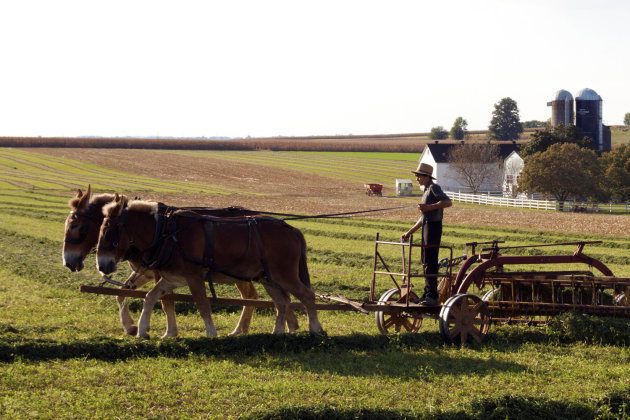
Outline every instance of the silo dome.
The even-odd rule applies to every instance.
[[[553,99],[553,101],[573,101],[573,97],[570,92],[562,89],[557,91]]]
[[[552,108],[552,113],[551,124],[554,128],[560,125],[568,125],[573,124],[574,119],[573,104],[574,103],[573,96],[568,91],[561,89],[556,92],[552,101],[548,103]]]
[[[594,90],[587,88],[585,88],[581,90],[577,93],[576,101],[577,100],[599,101],[603,100],[602,99]]]

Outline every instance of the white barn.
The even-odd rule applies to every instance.
[[[448,162],[448,151],[458,143],[435,143],[426,145],[419,159],[419,163],[426,163],[430,165],[434,168],[433,175],[436,179],[436,181],[444,190],[465,192],[468,188],[467,186],[458,181]],[[523,161],[518,154],[519,147],[515,142],[498,143],[499,151],[500,156],[504,159],[504,170],[511,167],[511,172],[510,191],[513,191],[523,166]],[[506,176],[508,173],[504,171],[503,182],[498,182],[497,185],[486,185],[482,186],[481,190],[491,191],[506,190]],[[518,163],[520,159],[520,167]],[[518,170],[518,173],[513,171]]]

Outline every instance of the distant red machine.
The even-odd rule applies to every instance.
[[[383,185],[381,184],[364,184],[364,186],[366,190],[366,195],[371,196],[382,196],[382,189]]]

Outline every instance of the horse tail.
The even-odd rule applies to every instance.
[[[310,288],[311,287],[310,276],[307,264],[307,248],[306,241],[302,232],[296,229],[300,242],[301,251],[300,249],[299,273],[299,276],[302,283],[306,286]]]

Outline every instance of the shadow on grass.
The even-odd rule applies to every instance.
[[[328,337],[306,333],[276,335],[268,334],[257,334],[235,337],[152,340],[145,340],[127,337],[123,338],[94,338],[87,340],[60,341],[35,339],[25,339],[22,334],[7,331],[7,334],[0,335],[0,362],[63,360],[81,358],[115,362],[126,359],[159,357],[186,358],[192,355],[235,359],[242,363],[248,363],[259,355],[274,355],[270,363],[275,363],[277,368],[291,370],[298,368],[315,372],[330,372],[351,376],[366,376],[383,375],[395,377],[422,378],[429,381],[433,375],[483,373],[496,370],[519,372],[525,368],[517,364],[475,357],[451,358],[443,352],[444,345],[439,334],[432,333],[406,334],[394,336],[355,334],[357,335]],[[429,350],[418,354],[417,349]]]
[[[501,395],[475,399],[465,404],[462,410],[450,410],[418,408],[411,408],[407,410],[368,408],[351,408],[331,406],[297,406],[279,407],[272,410],[258,411],[246,414],[241,418],[266,420],[275,419],[297,419],[304,420],[325,418],[335,420],[366,419],[401,419],[442,419],[446,420],[463,419],[479,420],[508,419],[524,420],[539,419],[567,419],[572,420],[602,418],[627,418],[628,414],[626,407],[630,405],[630,399],[627,391],[612,393],[591,405],[580,402],[561,400],[552,400],[538,397],[524,396]]]

